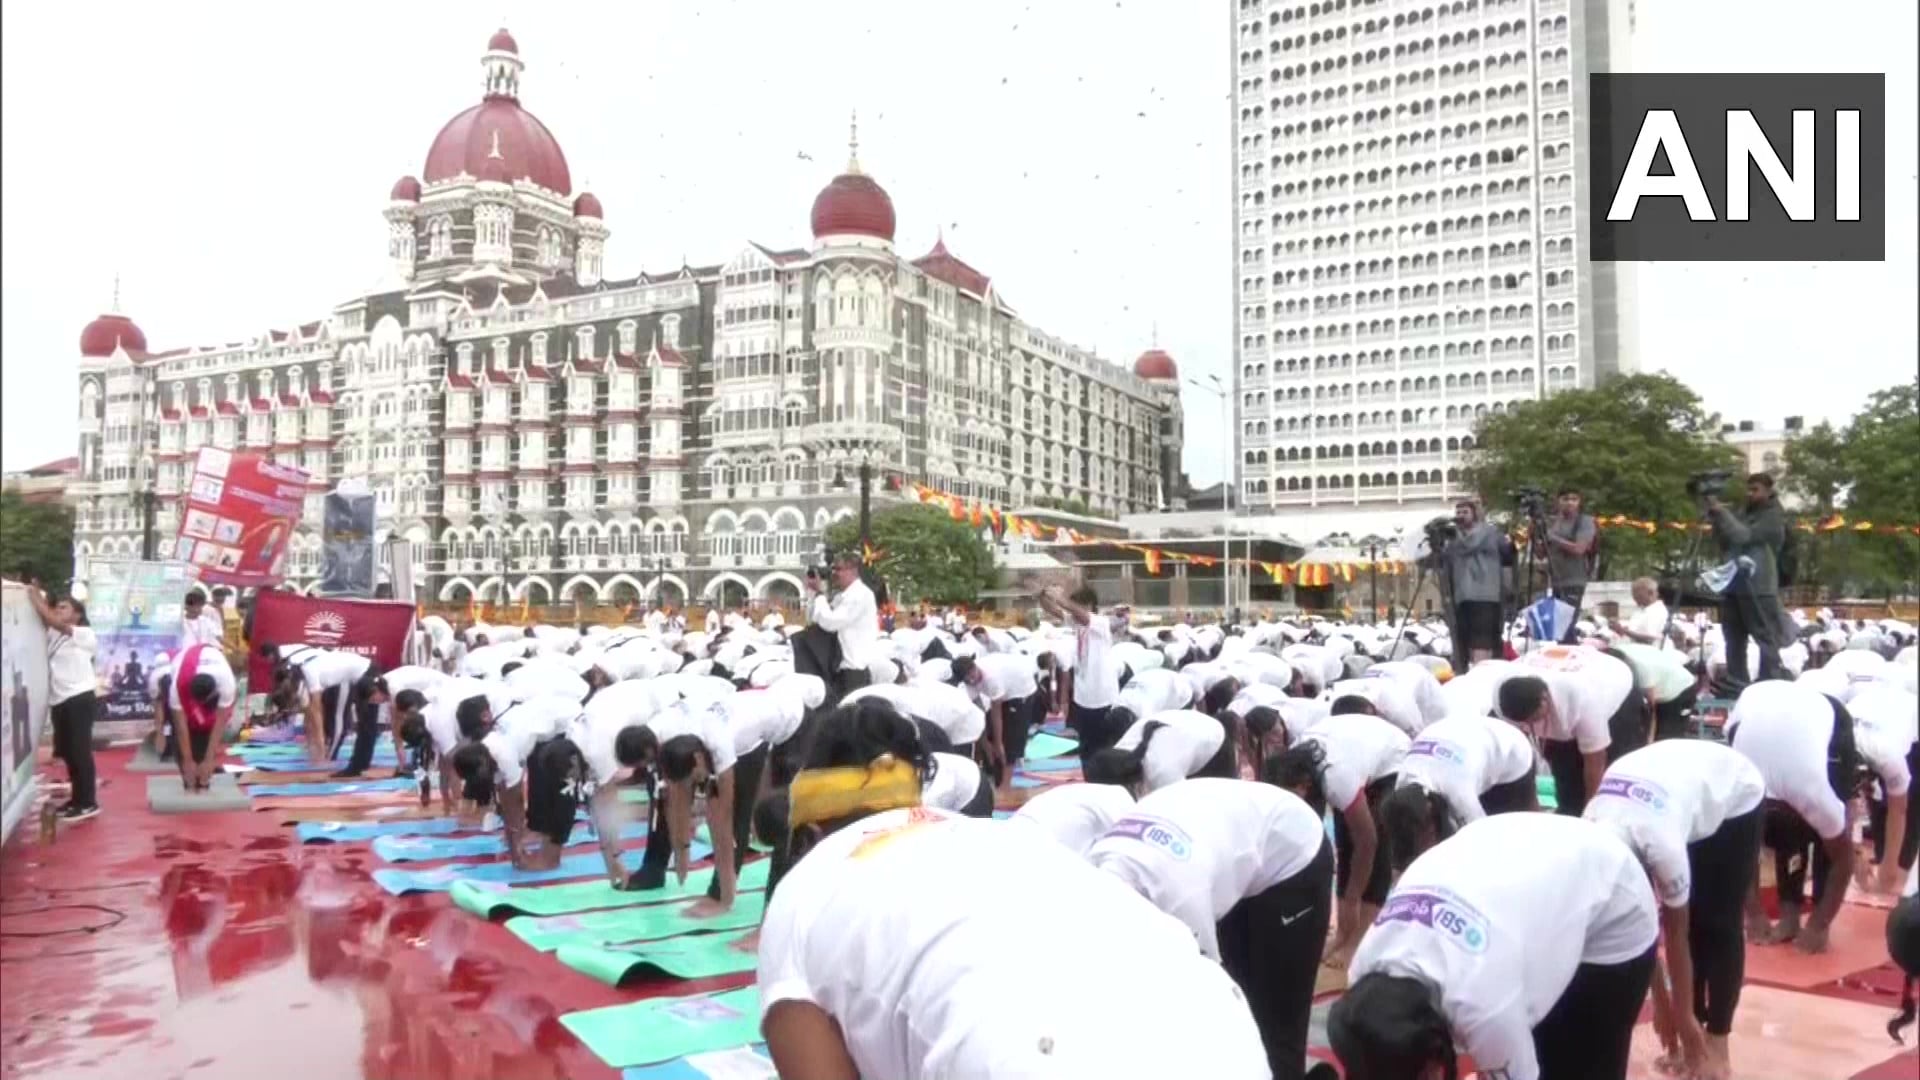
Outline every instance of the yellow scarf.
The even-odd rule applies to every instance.
[[[790,784],[790,828],[797,829],[803,826],[855,816],[921,805],[921,776],[910,763],[885,754],[870,765],[801,770]]]

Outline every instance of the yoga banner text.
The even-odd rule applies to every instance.
[[[309,478],[304,470],[273,464],[261,455],[204,447],[198,454],[173,555],[199,568],[203,581],[243,588],[275,585],[283,579],[289,541],[302,514]]]
[[[308,597],[289,592],[263,591],[255,598],[252,643],[273,643],[284,649],[300,645],[354,652],[370,657],[380,669],[388,670],[406,663],[407,643],[417,615],[412,605],[404,602]],[[271,665],[255,651],[249,658],[249,686],[264,687],[271,684]]]

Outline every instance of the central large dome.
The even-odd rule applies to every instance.
[[[489,74],[485,99],[455,116],[437,134],[428,152],[422,179],[429,185],[467,175],[478,180],[511,183],[524,179],[562,196],[572,194],[570,173],[564,152],[548,128],[520,104],[517,97],[520,62],[513,38],[502,29],[490,39],[485,61]]]

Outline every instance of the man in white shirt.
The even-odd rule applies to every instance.
[[[880,655],[880,634],[876,599],[872,590],[861,578],[859,557],[852,553],[841,553],[834,559],[830,573],[836,593],[830,601],[822,592],[823,584],[817,574],[806,577],[807,590],[813,595],[808,611],[811,625],[836,636],[839,669],[831,674],[838,696],[869,684],[870,660]]]
[[[208,644],[220,649],[224,647],[224,621],[219,612],[207,606],[205,596],[198,592],[190,592],[185,598],[182,620],[181,645],[182,649],[198,644]]]
[[[1113,655],[1114,619],[1097,611],[1098,596],[1091,586],[1082,585],[1069,598],[1057,587],[1048,587],[1037,595],[1038,602],[1054,617],[1073,622],[1077,638],[1067,722],[1079,738],[1078,750],[1083,769],[1090,755],[1112,746],[1126,732],[1126,726],[1111,723],[1107,714],[1119,697],[1118,665]]]
[[[1044,703],[1039,689],[1037,661],[1033,657],[1018,651],[980,655],[955,661],[953,670],[987,715],[983,761],[993,769],[996,789],[1005,794],[1012,779],[1012,770],[1023,759],[1030,728],[1044,720]]]

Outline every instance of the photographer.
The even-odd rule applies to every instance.
[[[881,656],[877,603],[874,591],[862,580],[859,556],[847,551],[834,556],[829,573],[836,593],[830,601],[822,592],[823,582],[819,574],[810,571],[805,580],[807,590],[813,595],[808,608],[808,621],[813,626],[833,634],[837,640],[838,668],[833,674],[832,684],[838,697],[869,684],[869,663]]]
[[[1720,503],[1718,477],[1697,478],[1693,484],[1717,542],[1726,558],[1739,564],[1733,579],[1721,595],[1720,612],[1729,678],[1737,689],[1748,686],[1747,645],[1750,638],[1760,646],[1760,681],[1784,676],[1779,649],[1791,639],[1788,620],[1778,597],[1778,555],[1786,541],[1787,520],[1777,498],[1773,478],[1763,471],[1748,476],[1745,506],[1736,512]]]
[[[1573,608],[1577,621],[1589,577],[1589,562],[1597,541],[1597,525],[1594,518],[1583,513],[1583,495],[1577,488],[1565,487],[1557,495],[1557,514],[1547,525],[1542,536],[1547,560],[1552,595]],[[1559,643],[1572,644],[1575,638],[1575,627],[1571,621]]]
[[[1500,645],[1502,617],[1501,599],[1501,530],[1483,519],[1477,502],[1472,500],[1458,501],[1450,534],[1437,556],[1444,575],[1443,583],[1454,609],[1456,653],[1464,654],[1469,666],[1491,659]]]

